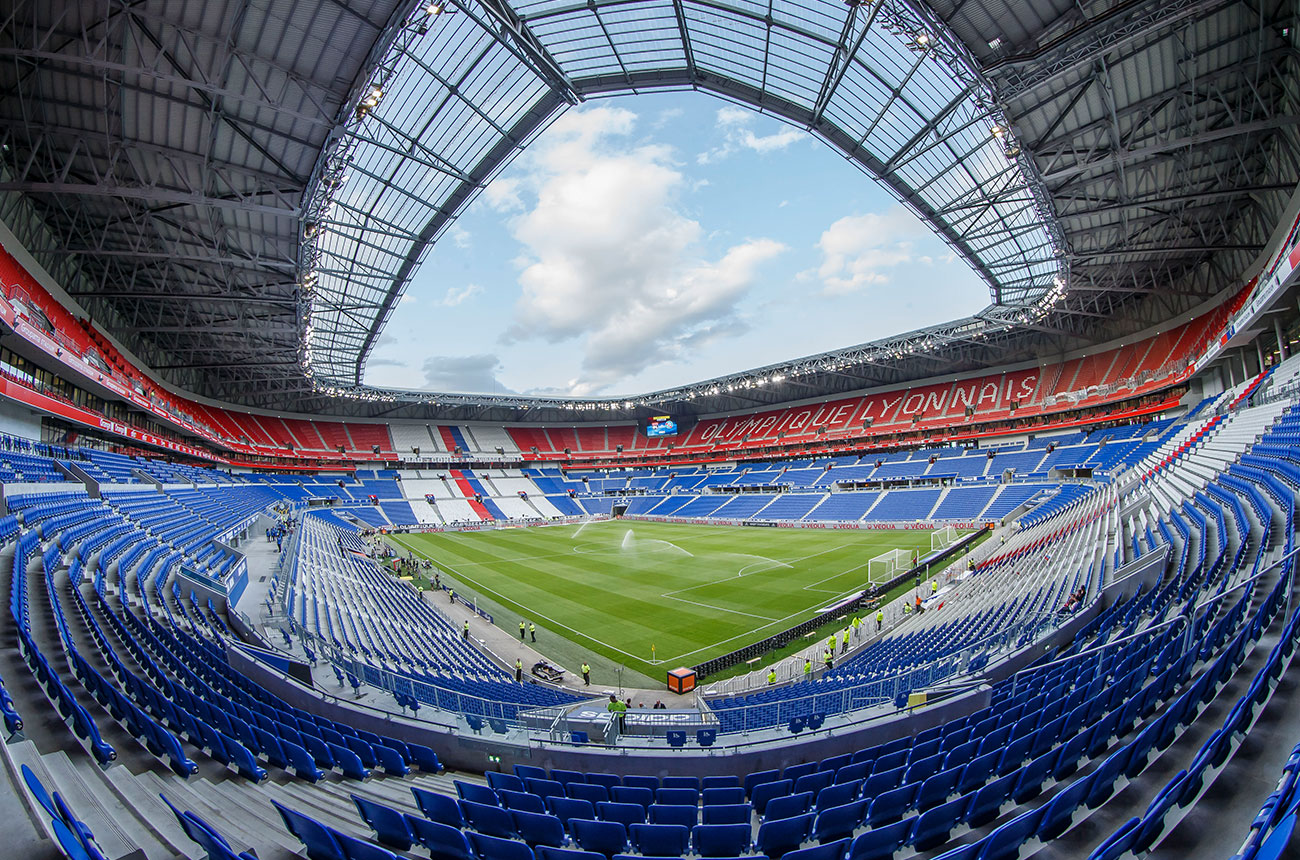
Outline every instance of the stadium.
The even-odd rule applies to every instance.
[[[1300,458],[1300,21],[1294,2],[1229,0],[585,0],[65,0],[11,0],[0,12],[0,568],[1,811],[5,858],[434,860],[1254,858],[1300,857],[1300,730],[1295,520]]]

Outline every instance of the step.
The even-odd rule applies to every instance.
[[[104,782],[96,780],[99,784],[89,783],[83,770],[65,752],[59,751],[42,757],[52,782],[46,784],[51,791],[58,790],[72,811],[94,834],[97,843],[110,860],[125,858],[163,858],[173,856],[135,817],[131,810],[111,793],[103,790]],[[94,763],[79,756],[91,768],[97,767]]]

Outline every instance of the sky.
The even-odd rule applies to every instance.
[[[460,393],[513,393],[591,397],[645,393],[859,343],[972,314],[989,303],[988,288],[939,238],[868,176],[803,130],[702,93],[682,92],[602,99],[568,110],[487,186],[428,253],[395,309],[366,366],[366,384]]]

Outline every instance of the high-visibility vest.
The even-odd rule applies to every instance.
[[[769,670],[768,677],[767,675],[768,684],[774,684],[776,680],[776,674],[774,670]]]
[[[584,663],[581,668],[582,674],[587,674],[590,672],[590,668],[588,664]]]
[[[805,676],[812,673],[812,662],[810,659],[806,659],[804,669]]]
[[[850,637],[850,632],[846,629],[842,634],[842,644],[848,644]]]
[[[877,623],[883,622],[883,611],[878,611],[876,617]]]

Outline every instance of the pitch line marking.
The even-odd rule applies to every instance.
[[[389,535],[390,539],[445,568],[486,593],[493,595],[503,603],[512,604],[519,610],[528,612],[574,634],[577,638],[597,644],[645,665],[660,665],[672,662],[680,662],[687,658],[719,647],[749,636],[809,612],[813,612],[826,602],[820,602],[815,606],[795,611],[786,616],[775,619],[766,619],[769,623],[681,654],[671,657],[648,661],[643,658],[632,654],[533,610],[526,610],[494,589],[486,587],[477,581],[463,574],[456,568],[425,553],[421,548],[412,546],[396,535]],[[841,544],[809,555],[792,559],[795,563],[839,550],[852,548],[852,544]],[[672,595],[707,585],[728,581],[732,577],[728,577],[659,595],[671,599],[683,600]],[[815,585],[867,566],[863,564],[858,564],[809,585]],[[815,589],[804,586],[802,590],[809,590],[843,597],[853,593],[859,589],[836,592],[825,589]],[[572,553],[571,549],[568,553],[563,553],[516,559],[520,561],[525,560],[563,557]],[[490,562],[465,562],[464,566],[473,565],[498,564],[511,559],[500,559]],[[712,609],[723,611],[732,611],[702,604],[696,604]],[[689,539],[695,536],[687,536],[681,540]],[[746,554],[730,553],[737,556]],[[763,619],[762,615],[753,617]]]
[[[578,638],[592,642],[639,662],[646,662],[642,657],[629,653],[534,610],[527,610],[516,602],[495,590],[462,573],[454,567],[438,559],[438,564],[485,594],[492,596],[503,604],[514,607],[526,615],[544,619],[556,627],[568,631]],[[408,549],[423,555],[419,549],[408,544],[400,538],[389,536]]]

